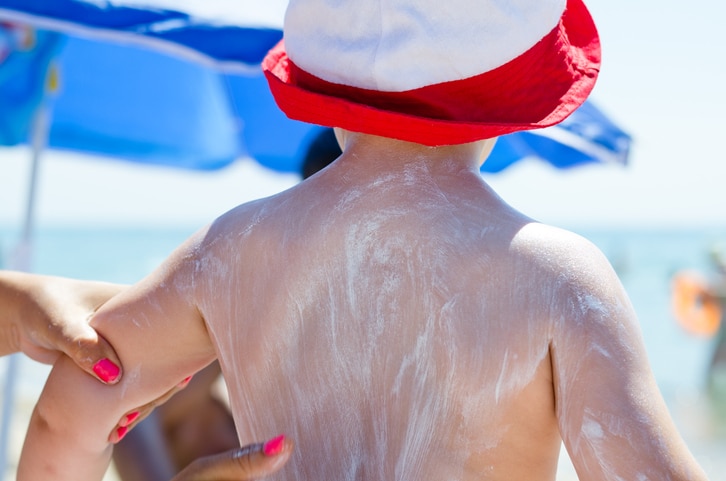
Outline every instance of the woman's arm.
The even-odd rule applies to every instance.
[[[63,353],[73,359],[83,370],[107,383],[117,382],[121,376],[120,362],[112,346],[88,324],[89,318],[96,309],[110,298],[123,290],[125,286],[101,282],[85,281],[11,271],[0,271],[0,356],[21,351],[36,361],[51,364]]]
[[[102,306],[92,319],[91,325],[114,345],[125,370],[124,378],[116,385],[104,386],[92,381],[67,359],[62,357],[54,367],[32,417],[20,462],[18,477],[19,481],[46,479],[77,481],[100,480],[110,461],[111,442],[123,434],[116,429],[116,423],[126,413],[159,397],[176,386],[184,379],[216,358],[204,322],[196,308],[193,288],[195,271],[194,254],[196,242],[192,240],[176,250],[164,264],[147,278],[124,291]]]

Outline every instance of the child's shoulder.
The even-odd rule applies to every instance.
[[[234,207],[222,214],[213,221],[210,226],[210,231],[218,232],[239,232],[247,230],[254,226],[258,225],[266,219],[275,218],[283,202],[287,191],[283,191],[274,195],[249,201],[238,205]]]
[[[516,256],[523,260],[560,277],[567,276],[585,277],[599,276],[611,270],[610,263],[603,253],[593,242],[581,235],[565,229],[541,223],[531,222],[521,228],[512,240],[511,249]]]

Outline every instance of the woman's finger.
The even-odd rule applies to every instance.
[[[188,386],[192,376],[189,376],[163,395],[150,403],[128,412],[123,415],[109,436],[109,442],[113,443],[117,443],[132,429],[143,420],[150,415],[155,408],[163,404],[176,393]]]

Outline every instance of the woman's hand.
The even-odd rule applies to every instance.
[[[113,347],[88,324],[90,317],[102,304],[123,290],[126,286],[94,281],[88,281],[10,271],[0,271],[0,355],[21,352],[38,362],[53,364],[62,353],[71,358],[80,368],[105,383],[114,384],[120,380],[122,373],[121,364]],[[293,447],[293,442],[280,436],[262,444],[255,444],[196,460],[174,477],[172,481],[251,481],[270,475],[277,471],[289,460]],[[129,413],[120,420],[109,440],[115,442],[176,392],[187,386],[187,378],[167,394],[151,403]]]
[[[120,380],[122,373],[121,364],[112,346],[87,323],[97,308],[124,288],[120,285],[9,271],[0,271],[0,355],[21,351],[29,357],[41,363],[53,364],[63,352],[83,370],[105,383],[112,384]]]
[[[165,403],[175,394],[181,390],[186,388],[191,379],[191,375],[166,393],[155,400],[145,405],[126,413],[119,421],[109,436],[108,440],[112,443],[117,443],[123,439],[128,432],[145,419],[159,406]],[[195,413],[188,413],[188,415],[195,415]]]
[[[261,479],[278,471],[290,458],[294,445],[292,441],[281,435],[262,444],[256,444],[199,459],[195,461],[174,477],[171,481],[248,481]]]

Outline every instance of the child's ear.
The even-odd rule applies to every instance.
[[[334,127],[336,128],[333,128],[336,139],[341,150],[345,150],[345,143],[346,131],[343,129],[338,127]]]
[[[482,150],[480,155],[479,166],[481,167],[484,163],[491,153],[497,141],[498,137],[493,137],[495,138],[486,139],[482,141]]]

